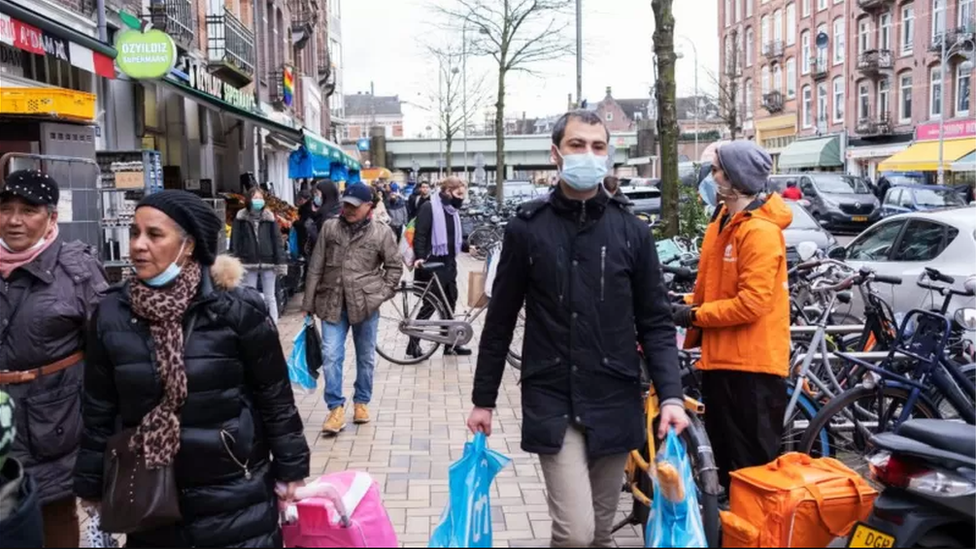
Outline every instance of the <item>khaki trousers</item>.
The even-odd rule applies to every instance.
[[[561,451],[554,455],[540,455],[542,470],[546,485],[552,528],[551,547],[612,547],[611,531],[620,498],[627,453],[603,457],[591,461],[587,456],[585,434],[575,427],[571,426],[567,429]]]

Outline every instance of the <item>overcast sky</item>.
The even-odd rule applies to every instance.
[[[447,4],[452,0],[341,0],[344,93],[368,92],[372,81],[377,95],[398,95],[403,99],[423,104],[437,86],[436,63],[424,49],[424,43],[442,43],[451,38],[437,28],[438,16],[431,7],[433,3]],[[582,0],[583,24],[583,96],[591,102],[601,101],[610,85],[616,98],[646,98],[651,83],[653,16],[649,0]],[[683,0],[674,2],[676,33],[689,39],[676,38],[676,48],[687,55],[677,63],[678,95],[692,95],[694,88],[695,67],[690,39],[698,49],[699,87],[703,90],[713,87],[706,71],[714,72],[718,65],[717,0]],[[536,66],[545,78],[509,74],[506,113],[521,116],[523,110],[529,118],[564,112],[568,93],[575,93],[575,57],[569,57]],[[493,99],[497,74],[490,59],[471,58],[468,63],[468,80],[483,76]],[[408,105],[404,105],[406,132],[411,136],[423,131],[428,123],[426,111]],[[483,121],[483,110],[471,119]],[[575,30],[571,27],[569,39],[573,40]]]

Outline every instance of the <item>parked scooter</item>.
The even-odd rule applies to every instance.
[[[936,419],[918,419],[905,422],[893,433],[884,433],[873,436],[870,443],[878,450],[868,459],[873,479],[884,487],[866,524],[858,524],[852,531],[846,547],[976,547],[976,435],[976,429],[965,423]]]

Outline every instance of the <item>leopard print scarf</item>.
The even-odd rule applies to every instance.
[[[144,416],[129,444],[130,450],[137,452],[142,449],[147,468],[154,469],[170,465],[180,447],[180,422],[178,414],[187,397],[187,380],[184,365],[184,338],[182,320],[190,303],[197,293],[202,275],[200,266],[195,262],[189,262],[171,286],[163,288],[152,288],[134,280],[130,282],[130,293],[133,312],[138,316],[149,321],[159,375],[162,381],[164,390],[160,403]]]

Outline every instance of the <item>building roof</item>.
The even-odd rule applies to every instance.
[[[648,98],[640,98],[638,99],[614,99],[617,103],[631,121],[636,121],[638,118],[643,119],[648,119],[648,106],[650,99]],[[636,113],[640,113],[639,117]]]
[[[676,112],[679,120],[689,120],[694,119],[695,105],[695,96],[679,97],[676,100]],[[713,100],[706,96],[699,96],[700,106],[700,120],[712,120],[718,118],[718,109]]]
[[[368,116],[375,115],[379,116],[388,115],[402,115],[401,104],[398,96],[375,96],[368,93],[360,93],[353,95],[345,95],[344,100],[346,116]]]

